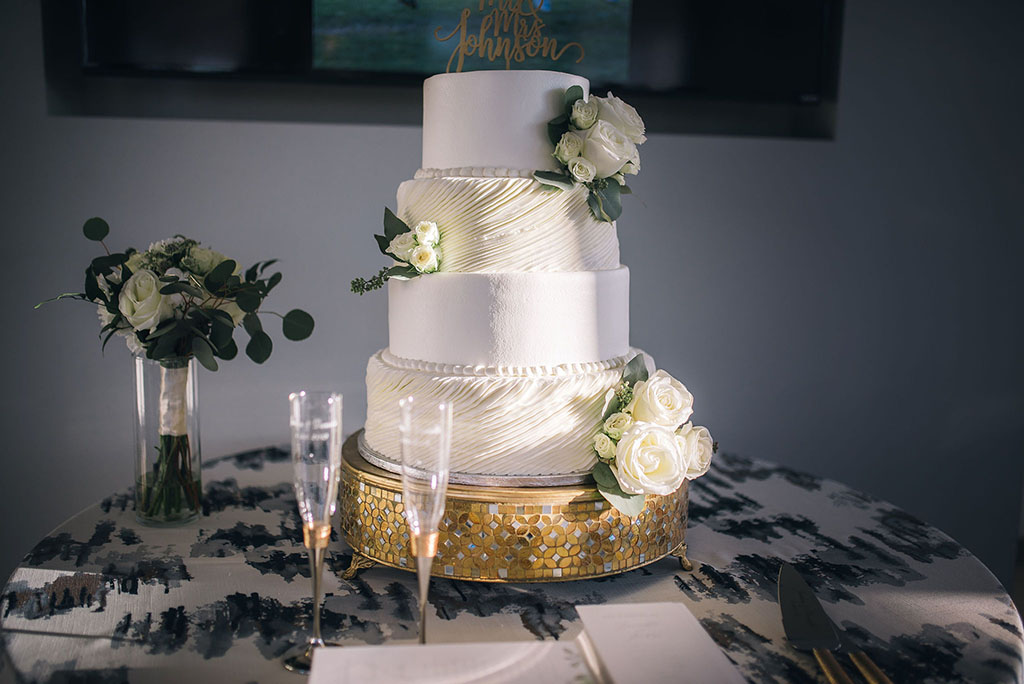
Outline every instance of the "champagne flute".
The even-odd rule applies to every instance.
[[[294,488],[303,525],[303,542],[309,553],[313,594],[313,632],[303,652],[285,659],[283,664],[286,669],[302,674],[309,674],[314,650],[327,644],[322,640],[320,629],[321,578],[325,552],[331,536],[331,517],[335,512],[340,479],[342,432],[342,395],[330,392],[300,391],[289,395]]]
[[[431,567],[438,548],[438,525],[443,514],[448,482],[451,433],[452,429],[452,403],[417,399],[410,396],[399,401],[400,413],[399,427],[401,447],[404,514],[408,525],[410,548],[416,559],[419,590],[419,644],[426,644],[426,609]]]

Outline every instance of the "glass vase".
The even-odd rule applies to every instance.
[[[172,526],[186,524],[198,518],[201,510],[201,465],[196,362],[193,357],[154,361],[137,354],[134,358],[135,399],[135,507],[137,519],[147,526]]]

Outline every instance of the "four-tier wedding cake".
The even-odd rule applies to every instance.
[[[693,398],[680,383],[661,371],[650,376],[629,342],[629,270],[620,263],[615,221],[627,174],[640,170],[636,145],[644,141],[642,119],[618,98],[591,98],[587,78],[552,71],[483,71],[435,75],[424,82],[422,168],[398,188],[396,212],[385,212],[385,236],[376,236],[381,249],[397,263],[377,277],[388,289],[389,345],[369,358],[366,377],[368,407],[363,444],[385,468],[399,464],[398,401],[411,394],[454,404],[451,469],[456,474],[499,476],[541,476],[589,473],[600,462],[610,466],[626,494],[665,493],[706,470],[711,452],[710,435],[688,423]],[[631,438],[636,443],[627,458],[616,458],[616,450]]]

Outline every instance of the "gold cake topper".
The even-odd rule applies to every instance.
[[[545,34],[546,25],[538,12],[543,0],[479,0],[476,11],[480,18],[479,29],[472,32],[470,25],[475,13],[469,5],[461,11],[459,22],[447,35],[442,36],[443,27],[437,26],[434,32],[435,39],[442,42],[457,38],[457,42],[446,65],[446,72],[451,72],[455,60],[455,72],[462,72],[466,57],[477,56],[491,63],[504,61],[506,69],[510,69],[513,62],[522,63],[528,58],[548,58],[552,61],[558,61],[569,49],[578,50],[578,56],[575,62],[580,63],[584,57],[584,47],[578,42],[569,42],[559,46],[557,39]]]

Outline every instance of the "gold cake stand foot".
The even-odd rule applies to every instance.
[[[376,561],[353,550],[352,559],[347,569],[341,575],[342,579],[347,580],[351,580],[355,578],[360,570],[370,568],[378,564]]]
[[[681,568],[685,571],[692,571],[693,567],[692,563],[687,556],[687,545],[684,541],[667,555],[678,558]]]

